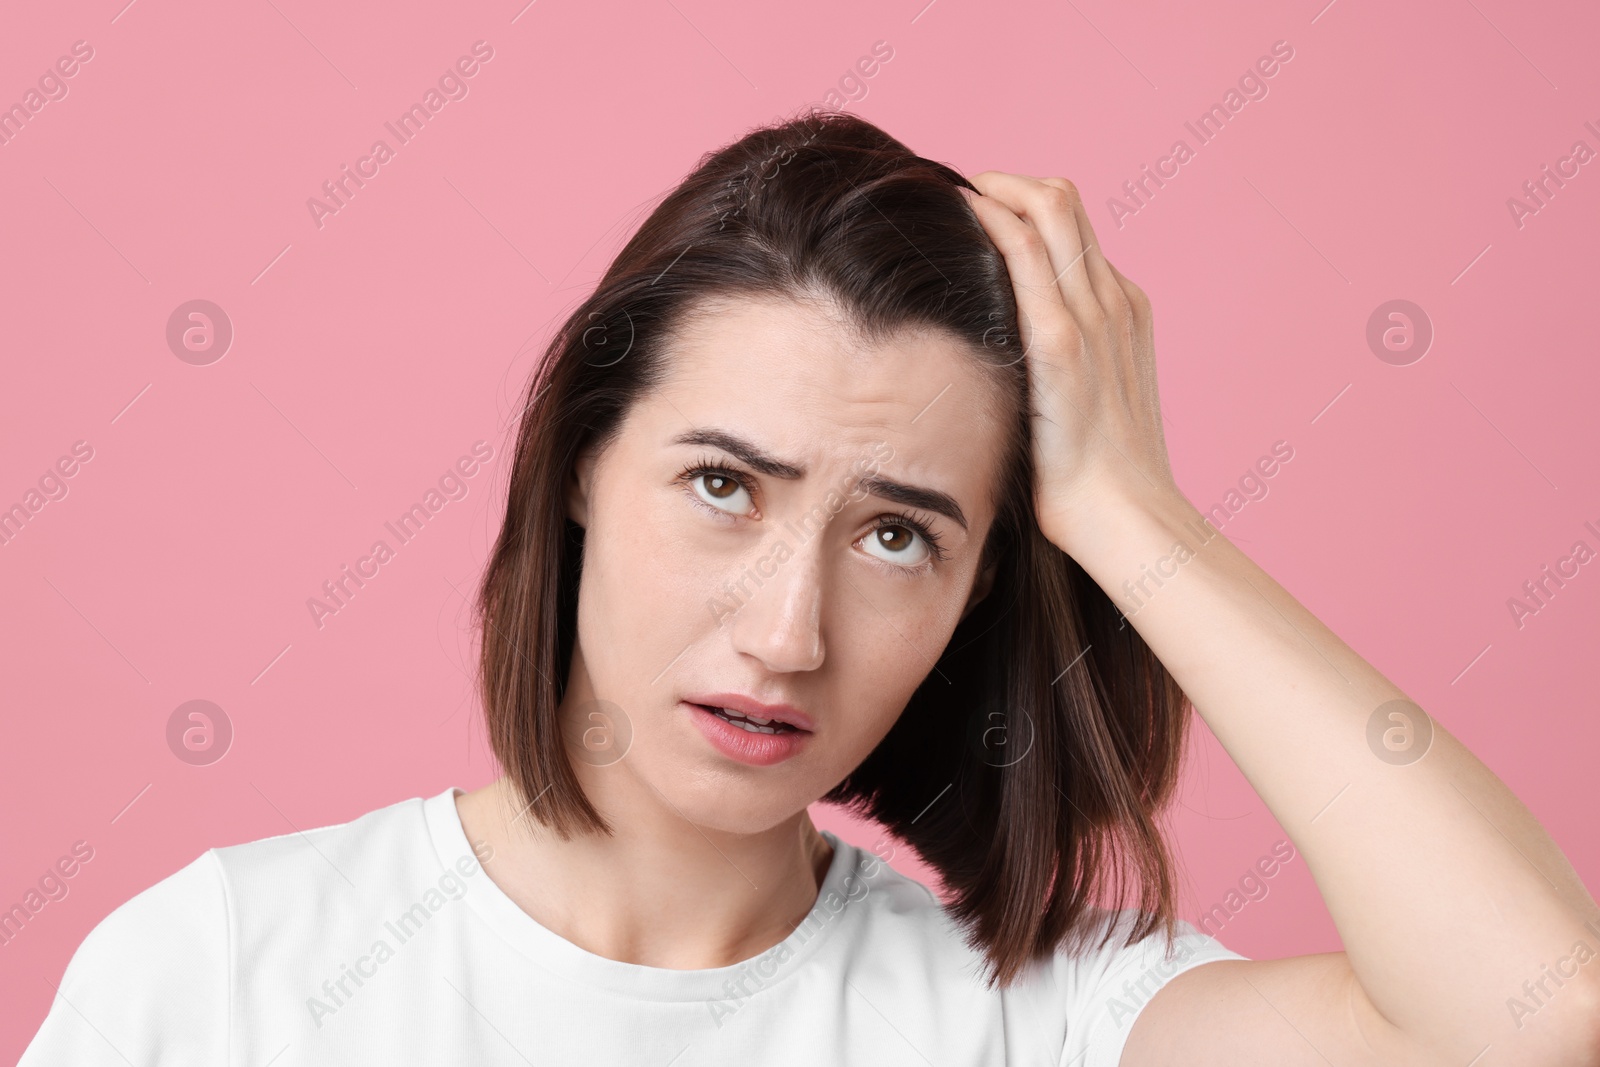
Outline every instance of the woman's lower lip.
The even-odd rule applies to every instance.
[[[685,701],[680,704],[686,709],[701,732],[719,752],[728,757],[750,765],[767,766],[779,763],[797,754],[811,735],[802,730],[784,731],[771,734],[748,731],[725,720],[700,705]]]

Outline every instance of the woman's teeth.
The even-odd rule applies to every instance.
[[[709,710],[715,715],[749,732],[756,732],[770,734],[793,731],[794,727],[784,723],[742,715],[724,708],[707,706]]]

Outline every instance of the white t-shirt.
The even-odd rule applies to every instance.
[[[116,909],[90,932],[71,960],[47,1017],[18,1067],[169,1065],[288,1067],[316,1064],[629,1065],[789,1065],[894,1064],[1115,1066],[1137,1013],[1167,979],[1208,961],[1243,958],[1186,923],[1168,953],[1160,933],[1126,947],[1126,924],[1103,953],[1073,957],[1061,952],[1005,991],[983,987],[981,960],[927,888],[825,830],[835,852],[812,913],[786,940],[750,960],[720,969],[674,970],[618,962],[588,952],[538,924],[486,876],[459,821],[453,790],[380,808],[348,823],[212,850]],[[1134,911],[1106,912],[1104,918],[1130,924]]]

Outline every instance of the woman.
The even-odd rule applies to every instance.
[[[651,215],[553,341],[531,384],[518,436],[505,521],[480,589],[483,703],[504,777],[482,790],[406,800],[343,825],[213,851],[115,911],[84,942],[24,1063],[446,1063],[1459,1064],[1600,1063],[1600,912],[1548,835],[1485,767],[1208,524],[1174,485],[1161,432],[1148,299],[1104,258],[1071,183],[988,171],[968,181],[852,116],[818,113],[751,134],[707,158]],[[1307,859],[1347,951],[1271,961],[1247,961],[1174,917],[1172,865],[1155,822],[1176,780],[1190,699]],[[809,821],[806,807],[821,798],[878,819],[938,871],[946,901]]]

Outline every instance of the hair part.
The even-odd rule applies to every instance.
[[[1096,908],[1130,902],[1142,912],[1130,939],[1175,932],[1173,862],[1156,819],[1177,785],[1190,708],[1175,680],[1094,580],[1041,533],[1034,515],[1029,386],[1010,278],[1001,255],[956,187],[975,188],[947,165],[920,157],[874,125],[847,113],[815,111],[757,130],[706,156],[658,205],[611,263],[598,285],[557,330],[530,380],[514,449],[505,518],[478,589],[475,611],[482,638],[479,681],[491,745],[522,805],[561,836],[611,830],[583,792],[567,756],[558,715],[574,644],[584,530],[567,517],[566,488],[579,452],[611,443],[633,403],[664,379],[672,338],[722,298],[780,297],[830,303],[863,341],[880,340],[906,329],[940,329],[966,342],[993,377],[1006,419],[999,500],[978,570],[995,567],[993,589],[958,625],[942,654],[881,743],[822,799],[876,821],[917,851],[941,878],[946,908],[988,963],[990,984],[1010,985],[1030,964],[1101,929]]]

